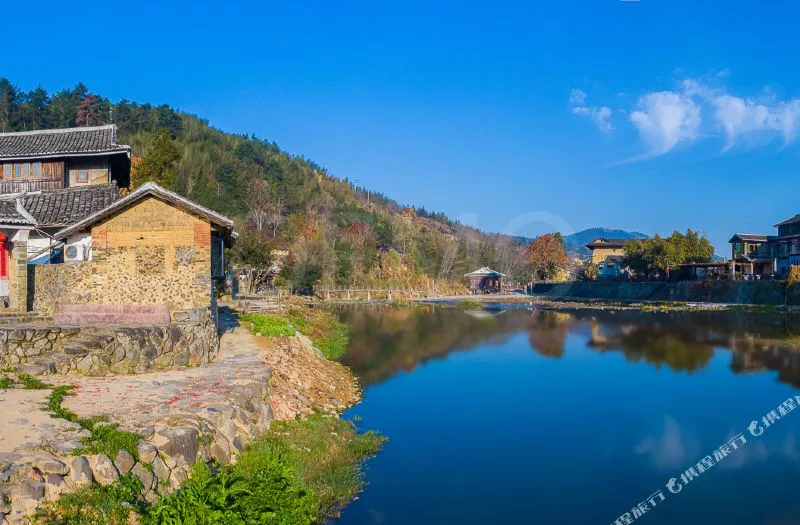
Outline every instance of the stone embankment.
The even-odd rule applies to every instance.
[[[598,300],[628,302],[651,301],[659,301],[715,303],[751,305],[800,305],[800,286],[787,290],[785,283],[776,281],[710,281],[658,282],[624,282],[582,281],[563,283],[543,283],[534,285],[532,295],[538,297],[563,300]]]
[[[69,327],[48,325],[0,326],[0,368],[33,375],[62,374],[101,376],[108,374],[132,374],[155,370],[177,369],[209,362],[217,353],[219,346],[216,330],[207,309],[198,309],[191,312],[184,321],[157,326],[107,327]]]
[[[248,442],[267,430],[273,418],[288,419],[314,411],[339,412],[358,400],[358,387],[349,370],[320,356],[300,337],[272,338],[253,337],[230,315],[222,314],[223,332],[219,355],[214,361],[195,368],[112,377],[48,377],[50,382],[75,385],[74,395],[64,401],[63,406],[81,417],[104,415],[123,430],[134,432],[141,437],[136,455],[122,451],[114,457],[81,453],[81,439],[89,433],[73,422],[50,417],[44,410],[48,391],[0,390],[0,454],[0,522],[17,523],[44,501],[53,500],[61,493],[91,482],[107,484],[127,473],[135,475],[145,487],[147,500],[153,501],[161,494],[175,490],[186,480],[195,462],[215,460],[224,463],[235,461]]]

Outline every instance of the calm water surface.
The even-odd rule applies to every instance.
[[[365,400],[345,415],[360,418],[359,427],[378,430],[391,440],[367,466],[368,488],[342,513],[341,524],[468,524],[523,523],[608,524],[661,488],[666,500],[634,522],[645,524],[754,524],[787,525],[800,523],[800,410],[790,413],[757,438],[749,435],[747,426],[800,390],[800,351],[791,350],[793,334],[800,334],[800,320],[766,315],[710,313],[659,314],[635,312],[563,313],[522,309],[463,311],[440,308],[423,309],[369,308],[347,310],[341,314],[352,326],[352,343],[346,358],[365,386]],[[664,488],[669,479],[679,475],[742,431],[748,442],[674,495]]]

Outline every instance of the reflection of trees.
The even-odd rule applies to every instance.
[[[342,310],[343,320],[349,324],[351,340],[345,360],[358,376],[364,386],[382,381],[400,371],[411,371],[419,364],[432,358],[443,357],[452,351],[472,348],[484,342],[503,342],[514,333],[523,330],[528,312],[497,312],[493,315],[477,317],[467,312],[444,307],[386,308],[369,307]]]
[[[452,351],[469,349],[482,344],[501,344],[515,333],[526,331],[531,349],[543,356],[558,358],[564,356],[567,334],[586,338],[587,346],[600,352],[621,351],[629,362],[644,362],[658,367],[665,365],[672,370],[694,372],[706,366],[711,359],[715,348],[729,348],[733,354],[732,370],[737,373],[752,372],[769,369],[778,371],[780,380],[800,387],[800,341],[795,334],[800,333],[800,317],[717,312],[644,313],[636,311],[577,311],[573,312],[511,309],[494,316],[492,311],[470,312],[438,307],[412,308],[353,308],[342,311],[343,318],[351,327],[351,344],[345,359],[366,385],[382,381],[399,371],[409,371],[431,358],[443,357]]]
[[[528,337],[531,348],[541,355],[547,357],[559,358],[563,355],[566,338],[570,328],[574,321],[574,317],[568,313],[552,311],[539,310],[533,312],[527,324]]]
[[[617,329],[615,334],[613,330],[605,333],[603,345],[597,345],[601,350],[615,347],[622,351],[627,360],[635,362],[643,361],[657,366],[666,365],[673,370],[694,372],[706,366],[713,355],[713,345],[704,341],[702,335],[694,331],[689,327],[668,327],[656,324],[622,324],[611,326]]]

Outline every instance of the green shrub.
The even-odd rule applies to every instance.
[[[162,498],[144,514],[142,521],[143,525],[218,524],[238,525],[247,523],[243,516],[245,511],[244,504],[247,493],[243,481],[231,475],[230,469],[225,468],[215,473],[204,462],[198,462],[194,467],[190,478],[179,492]]]
[[[106,487],[96,484],[88,485],[73,492],[62,495],[58,500],[46,504],[38,509],[32,521],[39,524],[48,525],[127,525],[132,511],[141,511],[145,505],[141,498],[142,488],[141,482],[135,476],[125,475]]]
[[[339,359],[345,352],[349,343],[349,332],[347,326],[339,321],[330,313],[319,309],[294,307],[288,310],[286,317],[294,328],[311,339],[312,343],[319,349],[326,358],[334,360]]]
[[[251,324],[250,329],[251,333],[258,334],[269,337],[282,336],[291,336],[295,335],[295,331],[283,318],[274,315],[258,314],[247,314],[240,317],[241,320]]]
[[[7,376],[3,376],[0,380],[0,389],[9,389],[14,387],[14,380]]]

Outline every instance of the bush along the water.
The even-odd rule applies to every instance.
[[[353,424],[333,416],[315,414],[302,421],[276,422],[270,431],[247,447],[236,464],[223,466],[198,463],[193,469],[191,477],[178,492],[163,497],[151,506],[143,501],[141,484],[130,476],[124,476],[110,486],[89,485],[40,508],[34,522],[48,524],[83,524],[121,525],[136,521],[144,525],[173,525],[184,524],[207,525],[308,525],[322,522],[335,516],[364,486],[361,465],[363,461],[377,453],[385,440],[374,432],[359,433]]]

